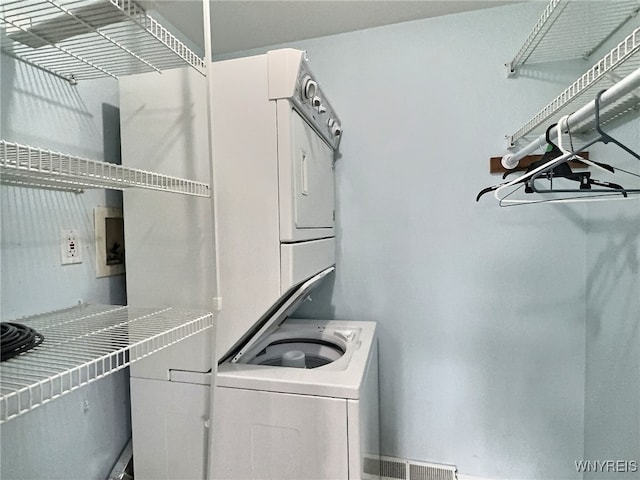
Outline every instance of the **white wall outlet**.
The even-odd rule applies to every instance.
[[[76,231],[77,230],[61,230],[61,265],[82,263],[82,252],[80,238]]]

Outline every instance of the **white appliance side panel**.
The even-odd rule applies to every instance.
[[[276,99],[289,97],[295,95],[296,82],[303,59],[304,52],[299,50],[288,48],[267,51],[269,83],[269,99]]]
[[[280,480],[321,479],[348,479],[348,469],[346,400],[340,399],[216,387],[214,395],[214,439],[211,478],[221,480],[246,479]]]
[[[377,343],[374,343],[369,361],[362,385],[360,400],[347,400],[348,412],[349,447],[349,480],[371,480],[380,478],[380,450],[379,427],[379,391]]]
[[[210,199],[132,189],[124,191],[124,207],[127,291],[128,303],[132,305],[186,307],[211,311],[214,286],[211,216]],[[119,80],[122,163],[126,166],[209,182],[210,170],[207,135],[206,80],[192,69],[174,69],[159,74],[151,73],[123,77]]]
[[[129,305],[162,307],[169,306],[211,311],[215,285],[211,206],[211,199],[151,191],[128,189],[124,193],[124,207],[127,295]],[[209,182],[210,166],[207,135],[206,80],[192,68],[165,71],[162,75],[151,73],[123,77],[119,80],[122,163],[126,166]],[[183,363],[191,360],[193,370],[209,369],[211,365],[211,353],[209,343],[202,348],[189,352]]]
[[[277,100],[278,130],[278,158],[280,198],[280,239],[284,242],[293,242],[334,236],[335,180],[333,165],[333,151],[298,114],[287,100]]]
[[[222,298],[222,310],[217,319],[217,353],[219,359],[237,342],[280,296],[280,264],[278,198],[277,135],[275,103],[268,100],[267,69],[267,55],[249,57],[213,63],[212,72],[214,87],[213,109],[214,159],[216,182],[214,189],[218,202],[218,230],[220,254],[220,294]]]
[[[131,398],[134,463],[134,472],[136,480],[204,480],[206,476],[206,463],[208,447],[208,431],[205,427],[205,421],[208,416],[209,394],[210,386],[170,382],[135,378],[131,378]]]
[[[215,325],[214,327],[198,333],[182,340],[170,346],[131,364],[130,369],[130,376],[135,377],[168,381],[171,377],[169,370],[183,370],[197,372],[208,372],[211,368],[211,359],[203,354],[198,355],[193,352],[208,352],[214,340]]]
[[[292,244],[282,244],[280,248],[281,250],[281,289],[280,293],[283,294],[290,288],[317,273],[335,264],[335,238],[324,239]]]

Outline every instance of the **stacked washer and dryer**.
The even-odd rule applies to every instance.
[[[356,479],[377,477],[379,461],[377,349],[375,323],[362,321],[304,320],[289,318],[320,282],[333,272],[335,263],[334,163],[342,133],[340,121],[308,66],[303,52],[284,48],[261,55],[212,63],[214,165],[219,278],[218,293],[223,301],[216,322],[215,347],[209,334],[198,334],[131,366],[131,395],[135,475],[139,479],[240,479]],[[198,274],[197,261],[213,264],[212,241],[197,198],[179,207],[153,204],[149,192],[126,193],[124,206],[129,304],[200,306],[214,296],[211,279]],[[181,175],[202,170],[203,156],[192,143],[202,139],[207,124],[201,105],[205,98],[206,80],[189,70],[175,70],[159,76],[141,75],[121,80],[121,111],[123,163],[140,168],[151,168],[142,143],[150,138],[181,145],[179,149],[155,148],[154,154],[165,155]],[[150,264],[154,268],[175,246],[176,236],[190,244],[161,275],[148,275]],[[213,428],[210,446],[207,428]],[[193,207],[198,219],[189,218]],[[171,284],[182,294],[171,293]]]

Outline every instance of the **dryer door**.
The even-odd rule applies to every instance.
[[[294,193],[295,204],[294,211],[296,228],[302,229],[309,228],[330,228],[334,226],[334,188],[333,151],[296,112],[293,116],[294,168]]]
[[[334,197],[335,185],[333,164],[334,160],[334,151],[316,132],[299,112],[287,100],[277,100],[278,169],[280,224],[280,242],[297,242],[334,236],[334,214],[335,204]]]

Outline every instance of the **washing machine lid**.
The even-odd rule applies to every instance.
[[[335,270],[335,267],[331,266],[305,281],[293,287],[282,296],[267,312],[256,324],[230,351],[230,353],[223,358],[220,363],[230,358],[230,363],[235,363],[262,338],[266,335],[273,333],[287,318],[291,314],[298,308],[311,292],[327,275]]]

